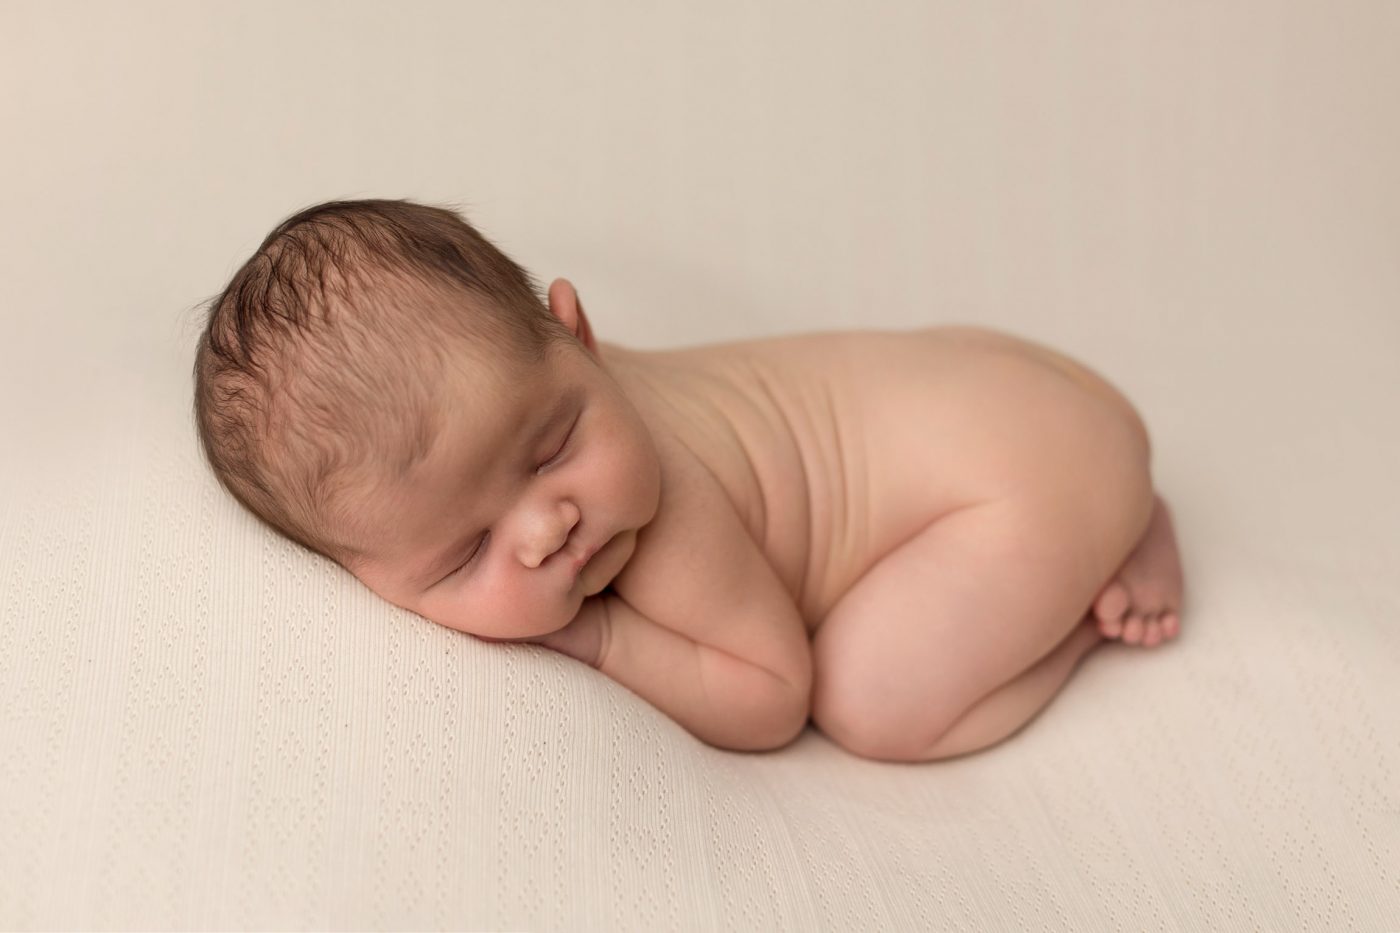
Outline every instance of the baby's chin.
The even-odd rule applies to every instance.
[[[610,574],[599,573],[594,575],[582,574],[580,580],[581,590],[585,598],[597,595],[607,588],[618,575],[618,570]]]
[[[638,534],[637,530],[633,529],[616,535],[596,554],[582,570],[576,583],[582,588],[585,597],[596,595],[611,585],[631,559],[635,551]]]

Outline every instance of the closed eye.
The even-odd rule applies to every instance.
[[[475,561],[484,550],[491,533],[487,530],[478,541],[476,545],[464,561],[446,575],[443,580],[451,579]],[[541,471],[550,466],[568,451],[577,428],[578,421],[577,416],[557,451],[543,464],[536,471]]]
[[[485,545],[491,533],[487,531],[482,536],[466,559],[455,569],[448,574],[444,579],[454,576],[468,565],[485,549]]]
[[[569,443],[573,436],[577,425],[577,419],[570,428],[559,448],[550,458],[537,469],[537,472],[541,471],[548,467],[558,460],[569,447]]]

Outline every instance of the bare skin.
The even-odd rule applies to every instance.
[[[1178,634],[1182,578],[1170,516],[1162,498],[1145,486],[1145,454],[1133,439],[1141,424],[1127,399],[1089,369],[1045,347],[978,328],[938,328],[924,336],[911,333],[893,344],[872,333],[704,347],[673,353],[621,357],[651,368],[652,384],[687,402],[675,429],[689,434],[741,513],[755,516],[749,529],[792,590],[812,635],[816,672],[812,720],[854,754],[893,761],[930,761],[989,747],[1022,727],[1050,702],[1086,654],[1106,639],[1153,648]],[[963,504],[989,496],[1028,501],[1083,502],[1095,524],[1029,511],[1017,534],[1070,543],[1097,525],[1111,535],[1102,489],[1126,489],[1125,481],[1147,490],[1141,524],[1092,588],[1064,584],[1069,569],[1083,570],[1056,545],[1031,564],[1040,570],[1020,579],[994,557],[1003,550],[972,520],[945,536],[906,558],[921,522],[947,526]],[[927,581],[928,568],[954,566],[986,588],[987,598],[941,593]],[[1044,592],[1050,604],[997,602],[999,588]],[[927,687],[974,668],[985,672],[942,694]],[[809,478],[805,496],[785,496],[785,474]],[[1094,464],[1099,443],[1112,446],[1107,464]],[[987,547],[988,561],[958,559]],[[770,395],[774,411],[749,400]],[[1056,614],[1076,601],[1074,620]],[[728,429],[703,432],[711,418]],[[993,651],[1003,636],[1015,650]],[[847,444],[845,455],[832,455],[833,444]],[[742,438],[729,452],[724,436]],[[904,607],[925,607],[904,620]],[[1126,434],[1113,424],[1139,424]],[[1093,475],[1091,486],[1070,478]],[[872,593],[850,595],[858,584]]]
[[[773,748],[793,739],[807,719],[849,752],[886,761],[929,761],[984,749],[1014,734],[1048,704],[1086,654],[1107,638],[1152,648],[1178,635],[1182,580],[1171,516],[1151,485],[1148,431],[1124,396],[1091,370],[1045,347],[984,328],[945,326],[906,331],[824,332],[667,350],[634,350],[596,340],[573,285],[559,278],[549,288],[549,309],[579,341],[546,369],[499,374],[517,411],[459,403],[459,414],[412,477],[360,505],[361,514],[383,513],[374,556],[352,570],[380,595],[435,621],[488,640],[535,641],[597,667],[712,744],[741,749]],[[451,386],[469,401],[478,386]]]
[[[1047,705],[1086,654],[1107,638],[1152,648],[1178,635],[1182,581],[1173,528],[1163,500],[1146,485],[1145,431],[1128,401],[1091,370],[1045,347],[980,328],[942,327],[893,337],[870,332],[774,339],[647,353],[603,345],[613,367],[639,406],[690,444],[721,483],[796,601],[812,637],[816,675],[813,720],[828,735],[856,754],[887,760],[928,761],[983,749],[1014,733]],[[1026,567],[1030,577],[996,557],[1005,550],[972,520],[934,540],[961,508],[988,497],[1059,503],[1057,520],[1034,508],[1016,528],[1049,550]],[[1129,508],[1143,519],[1093,584],[1063,585],[1069,568],[1084,573],[1082,560],[1056,567],[1074,540],[1096,526],[1109,536],[1116,512],[1101,493],[1128,484],[1147,493]],[[952,567],[981,581],[988,598],[940,592],[927,570]],[[998,602],[998,593],[1044,592],[1048,605]],[[973,667],[982,672],[943,695],[928,688]],[[902,556],[921,527],[931,537],[922,554]],[[1103,443],[1123,453],[1104,466],[1093,451]],[[1073,518],[1075,501],[1096,519]],[[979,545],[988,549],[985,563],[973,558]],[[989,653],[989,643],[1015,649]]]
[[[1158,495],[1150,525],[1121,568],[1095,599],[1092,614],[1100,633],[1107,639],[1119,639],[1128,644],[1151,648],[1176,637],[1180,630],[1179,613],[1183,592],[1183,576],[1171,517],[1165,502]]]

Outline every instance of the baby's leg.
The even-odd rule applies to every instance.
[[[1083,657],[1105,640],[1093,618],[1087,618],[1070,632],[1056,647],[1025,671],[978,701],[928,747],[918,760],[942,759],[983,749],[999,742],[1021,729],[1042,710],[1062,687]]]
[[[1150,648],[1175,637],[1178,630],[1177,613],[1182,593],[1182,575],[1169,510],[1158,494],[1150,525],[1108,587],[1095,598],[1094,609],[1061,643],[1023,673],[977,702],[930,747],[928,758],[944,758],[985,748],[1014,733],[1043,709],[1063,685],[1082,658],[1102,641],[1116,639]],[[1126,612],[1127,626],[1120,621]]]
[[[1085,621],[1093,601],[1147,529],[1154,502],[1145,449],[1137,433],[1102,425],[1085,468],[1096,472],[1087,479],[1082,472],[1055,473],[1021,491],[940,517],[871,568],[829,612],[814,638],[813,720],[822,731],[852,752],[877,759],[919,761],[960,754],[993,744],[1015,731],[1054,695],[1081,657],[1099,641],[1099,633]]]

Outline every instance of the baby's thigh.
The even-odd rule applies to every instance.
[[[813,641],[814,682],[811,714],[819,729],[849,750],[872,757],[911,760],[959,720],[971,705],[1023,671],[1056,645],[1083,615],[1098,585],[1112,572],[1111,562],[1088,559],[1074,535],[1083,533],[1034,502],[1011,499],[977,504],[941,518],[878,562],[829,613]]]
[[[856,744],[879,757],[932,741],[977,699],[1026,668],[1064,638],[1133,547],[1151,517],[1153,494],[1145,437],[1116,407],[1055,374],[1016,372],[1014,368],[981,388],[979,418],[965,420],[961,463],[970,496],[957,507],[928,517],[911,537],[878,559],[834,605],[814,634],[813,716],[820,728],[849,748]]]

